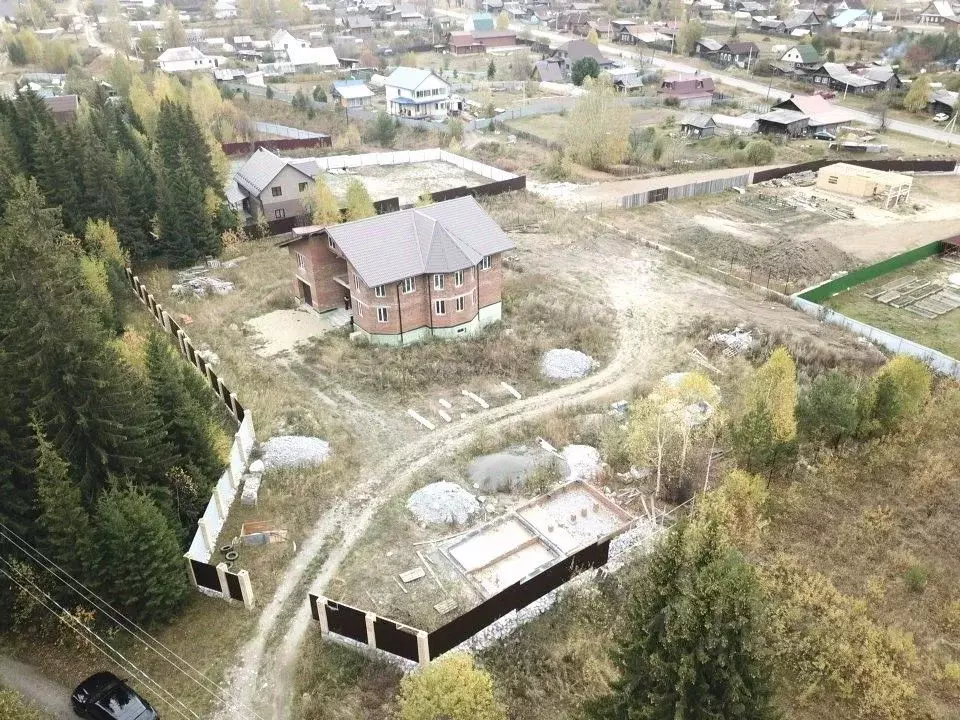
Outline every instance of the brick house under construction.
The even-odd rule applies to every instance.
[[[280,244],[288,248],[293,262],[295,292],[303,302],[319,311],[344,311],[351,316],[354,328],[374,343],[405,344],[433,336],[447,338],[470,334],[501,319],[502,297],[502,253],[515,247],[508,236],[471,196],[328,227],[310,226],[293,229],[294,236]]]

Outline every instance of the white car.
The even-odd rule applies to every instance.
[[[933,116],[933,121],[939,123],[949,121],[950,117],[947,113],[939,113]]]

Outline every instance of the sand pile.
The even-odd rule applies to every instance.
[[[464,525],[480,508],[480,504],[474,496],[455,483],[444,481],[439,481],[427,485],[414,492],[408,499],[407,508],[420,522],[431,524],[447,524]]]

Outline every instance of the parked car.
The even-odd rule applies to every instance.
[[[819,130],[813,134],[813,139],[824,140],[832,142],[836,140],[836,136],[833,134],[825,130]]]
[[[160,720],[160,716],[150,704],[119,678],[110,672],[98,672],[79,684],[70,697],[75,712],[81,717],[91,720]]]
[[[933,121],[939,123],[948,121],[950,119],[950,115],[946,113],[939,113],[933,116]]]

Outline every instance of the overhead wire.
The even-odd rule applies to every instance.
[[[73,614],[32,581],[17,570],[9,560],[0,556],[0,561],[44,598],[55,606],[59,611],[54,609],[0,566],[0,572],[4,575],[68,627],[82,637],[84,632],[91,637],[85,638],[94,647],[119,667],[140,676],[162,696],[161,701],[169,708],[187,720],[200,720],[199,716],[174,696],[161,685],[90,628],[75,618]],[[74,619],[74,623],[68,622],[67,617]],[[109,653],[103,647],[109,648]]]
[[[216,683],[195,667],[100,596],[46,556],[38,549],[0,521],[0,537],[8,541],[49,573],[69,587],[75,593],[100,611],[108,618],[140,641],[149,649],[159,656],[167,663],[182,673],[215,700],[231,702],[234,707],[241,707],[253,718],[264,720],[255,710],[245,705],[223,691]]]

